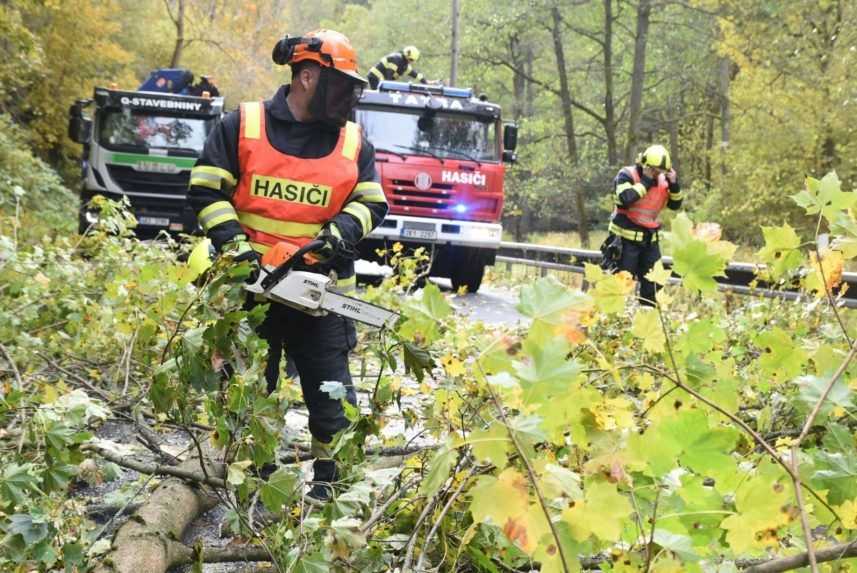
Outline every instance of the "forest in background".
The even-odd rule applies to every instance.
[[[758,225],[805,225],[789,196],[801,190],[795,182],[835,170],[849,190],[857,163],[850,113],[857,100],[857,84],[847,75],[857,56],[857,5],[843,0],[635,0],[598,0],[503,2],[460,0],[458,84],[475,88],[503,106],[505,118],[520,123],[519,161],[507,176],[505,226],[519,240],[534,231],[604,229],[610,209],[610,184],[615,172],[649,142],[668,145],[687,193],[686,207],[699,219],[721,223],[725,238],[743,243],[760,244]],[[289,73],[270,62],[270,50],[278,37],[327,26],[345,32],[356,46],[364,73],[380,57],[409,43],[423,51],[418,66],[429,78],[450,79],[453,0],[320,0],[316,2],[195,0],[10,0],[0,4],[0,116],[16,125],[41,158],[58,169],[74,189],[80,148],[66,138],[66,109],[77,98],[90,96],[93,86],[112,83],[133,88],[156,67],[179,66],[214,76],[231,109],[244,100],[269,97]],[[3,196],[10,196],[10,185],[0,180]]]

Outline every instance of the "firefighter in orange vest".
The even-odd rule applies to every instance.
[[[347,121],[367,82],[358,72],[356,53],[346,36],[331,30],[319,30],[300,37],[283,37],[272,50],[274,63],[291,66],[292,84],[281,86],[270,100],[244,103],[215,126],[208,137],[203,152],[192,171],[188,196],[201,226],[217,250],[230,253],[236,260],[258,265],[261,255],[281,240],[301,246],[318,237],[325,241],[320,263],[309,269],[333,275],[340,292],[355,288],[354,260],[345,254],[383,220],[388,208],[375,167],[375,152],[357,124]],[[313,486],[308,493],[308,501],[328,501],[338,474],[329,446],[335,434],[349,425],[341,403],[320,390],[323,381],[340,381],[345,385],[349,402],[357,403],[348,366],[348,355],[357,342],[354,323],[335,314],[316,317],[273,303],[259,332],[270,344],[266,375],[269,392],[276,388],[284,350],[296,366],[308,412],[314,462]]]
[[[652,307],[655,303],[656,285],[644,277],[661,257],[659,246],[659,213],[665,207],[675,210],[680,208],[682,201],[682,192],[668,152],[662,145],[652,145],[637,156],[635,164],[621,169],[614,180],[614,193],[615,207],[608,229],[609,235],[602,248],[608,266],[631,273],[640,283],[639,297],[641,304]]]

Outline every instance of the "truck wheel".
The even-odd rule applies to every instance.
[[[467,292],[471,293],[475,293],[479,290],[484,274],[485,265],[482,261],[476,260],[471,260],[469,264],[459,265],[451,272],[451,281],[453,289],[457,291],[463,286],[467,287]]]

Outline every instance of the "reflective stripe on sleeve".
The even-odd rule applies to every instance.
[[[236,180],[229,171],[218,167],[201,165],[193,167],[191,171],[191,179],[190,183],[192,186],[197,185],[220,191],[222,188],[222,183],[226,183],[227,187],[235,187]]]
[[[242,104],[243,111],[244,131],[244,139],[259,139],[261,131],[261,102],[246,102]]]
[[[372,75],[376,77],[380,80],[384,80],[385,78],[383,74],[378,68],[374,67],[373,67],[368,71],[369,75]]]
[[[358,202],[350,202],[342,211],[343,213],[347,213],[355,217],[361,224],[363,231],[363,236],[367,235],[372,229],[372,220],[371,211],[364,205]]]
[[[629,189],[633,189],[639,196],[641,198],[645,196],[647,191],[645,187],[641,183],[633,184],[628,182],[624,182],[616,187],[616,194],[621,195],[625,191]]]
[[[204,231],[208,232],[212,228],[227,221],[238,220],[237,214],[233,206],[228,201],[218,201],[213,203],[201,210],[198,216],[198,220]]]
[[[339,239],[342,239],[341,231],[335,223],[331,222],[329,225],[329,230],[332,235]]]
[[[380,63],[385,67],[390,70],[394,72],[397,72],[398,68],[398,66],[394,63],[388,61],[386,57],[383,57]]]
[[[673,201],[683,200],[683,191],[680,191],[676,193],[669,192],[669,199]]]
[[[360,132],[358,124],[350,121],[346,123],[345,130],[345,139],[343,144],[342,153],[343,156],[350,160],[355,160],[357,153],[357,148],[360,141]]]
[[[313,238],[322,230],[322,224],[289,222],[266,217],[251,213],[242,212],[238,214],[238,219],[241,224],[253,230],[260,231],[269,234],[277,235],[285,237],[302,237]]]
[[[369,182],[362,182],[357,184],[349,197],[349,201],[356,200],[365,203],[386,203],[387,201],[380,183],[368,181]]]

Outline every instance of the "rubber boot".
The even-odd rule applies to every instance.
[[[333,499],[333,485],[338,479],[338,473],[336,463],[333,459],[316,459],[313,464],[313,485],[305,497],[306,501],[315,505],[322,505]]]

